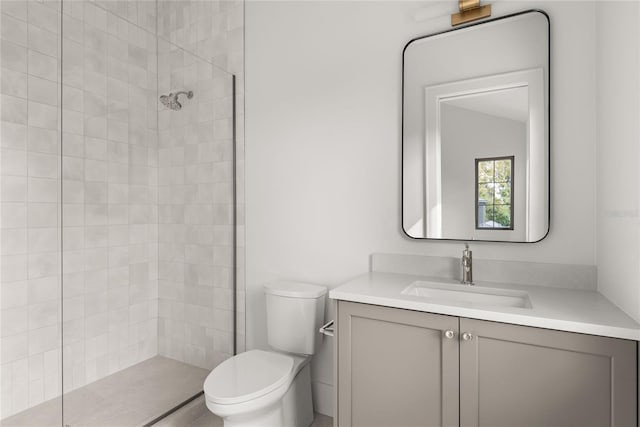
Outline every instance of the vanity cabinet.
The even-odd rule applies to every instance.
[[[338,423],[340,427],[356,426],[369,427],[458,425],[458,402],[459,380],[457,339],[443,339],[443,331],[458,332],[458,318],[454,317],[354,303],[339,301],[337,323]]]
[[[342,301],[337,301],[336,351],[336,420],[339,427],[498,426],[636,426],[637,392],[637,343],[633,341],[506,324]]]

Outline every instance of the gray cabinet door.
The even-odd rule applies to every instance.
[[[473,334],[470,340],[460,340],[460,426],[465,427],[477,426],[498,427],[613,426],[635,426],[637,397],[636,342],[631,341],[504,324],[462,318],[460,322],[460,332]]]
[[[338,301],[337,332],[337,378],[338,402],[336,418],[339,427],[377,427],[457,426],[459,422],[459,389],[458,318],[342,301]],[[454,337],[450,339],[443,334],[448,330],[453,331]]]

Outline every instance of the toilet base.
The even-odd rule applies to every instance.
[[[310,363],[306,363],[296,376],[290,387],[281,399],[265,407],[252,412],[223,417],[224,427],[309,427],[313,421],[313,408],[311,391],[310,368]]]

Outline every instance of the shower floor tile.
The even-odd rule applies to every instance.
[[[73,427],[139,427],[151,421],[201,391],[205,379],[209,371],[160,356],[156,356],[64,395],[64,424]],[[56,398],[0,421],[0,427],[60,427],[60,398]]]

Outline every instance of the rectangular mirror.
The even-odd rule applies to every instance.
[[[545,238],[549,229],[549,18],[542,11],[527,11],[412,40],[405,47],[403,55],[403,146],[402,222],[405,233],[412,238],[523,242],[535,242]]]

